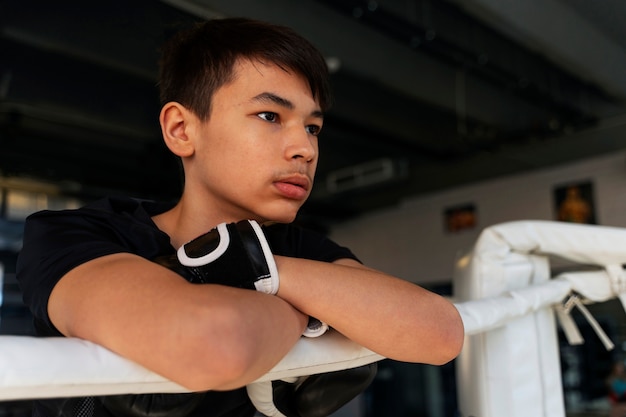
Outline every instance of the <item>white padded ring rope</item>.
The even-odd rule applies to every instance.
[[[187,392],[184,388],[96,344],[73,338],[39,338],[20,336],[0,336],[0,400],[136,393],[160,392],[164,393]],[[263,381],[281,379],[355,367],[378,361],[382,357],[352,342],[333,330],[318,338],[301,338],[292,350],[269,372],[257,381]]]
[[[73,396],[160,392],[187,392],[184,388],[96,344],[73,338],[39,338],[19,336],[0,336],[0,400]],[[383,357],[354,343],[335,331],[331,330],[319,338],[301,338],[289,354],[259,381],[274,380],[350,368],[378,361]],[[508,322],[559,302],[572,288],[566,281],[555,280],[545,284],[509,292],[502,296],[464,302],[455,304],[462,317],[467,335],[476,335],[502,326]]]

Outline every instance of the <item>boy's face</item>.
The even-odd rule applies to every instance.
[[[311,192],[318,156],[318,135],[323,123],[322,113],[317,101],[313,99],[309,85],[303,77],[289,73],[275,65],[266,65],[256,61],[241,60],[234,68],[236,76],[234,81],[218,89],[212,99],[211,113],[207,121],[199,124],[193,161],[186,173],[186,182],[190,181],[194,191],[212,210],[216,210],[226,220],[255,219],[259,221],[291,222]]]

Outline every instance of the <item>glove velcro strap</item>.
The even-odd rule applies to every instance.
[[[230,238],[228,229],[228,225],[223,223],[218,225],[214,230],[193,240],[179,248],[177,254],[179,261],[184,265],[188,267],[198,267],[206,265],[215,261],[223,255],[229,247],[230,243]]]

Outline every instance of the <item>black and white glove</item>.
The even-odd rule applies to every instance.
[[[297,378],[291,378],[283,380],[258,382],[246,386],[249,397],[257,410],[267,417],[325,417],[338,410],[365,390],[374,379],[377,369],[377,363],[372,363],[364,366]]]
[[[257,222],[252,220],[246,220],[235,223],[222,223],[210,231],[190,241],[179,248],[176,255],[158,258],[154,261],[175,271],[193,283],[210,283],[255,290],[269,294],[277,294],[279,286],[279,277],[274,259],[264,234]]]
[[[314,317],[309,317],[308,323],[302,335],[306,337],[313,338],[318,337],[324,334],[330,328],[327,324],[318,319]]]
[[[244,220],[236,223],[221,223],[214,229],[186,243],[178,249],[175,256],[163,256],[155,259],[154,261],[176,272],[190,282],[197,284],[218,284],[260,291],[269,294],[277,294],[280,281],[275,261],[262,229],[255,220]],[[328,325],[315,318],[311,317],[303,335],[307,337],[317,337],[323,335],[328,329]]]
[[[155,259],[156,262],[176,272],[192,283],[211,283],[255,290],[269,294],[277,294],[279,286],[279,276],[272,252],[261,228],[255,220],[245,220],[234,223],[222,223],[207,233],[194,239],[180,247],[175,256],[166,256]],[[311,317],[303,335],[307,337],[319,337],[328,330],[328,325],[315,318]]]

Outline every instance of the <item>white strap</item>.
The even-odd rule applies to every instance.
[[[246,386],[247,394],[257,411],[268,417],[287,417],[279,411],[274,404],[273,399],[273,389],[271,380],[249,384]]]
[[[255,408],[265,416],[270,417],[287,417],[279,411],[274,404],[273,397],[273,390],[272,381],[264,381],[262,382],[257,382],[247,385],[246,388],[248,395]],[[290,383],[295,383],[299,379],[296,377],[284,378],[283,381]]]
[[[581,334],[577,325],[573,319],[570,314],[571,310],[567,311],[564,306],[559,304],[554,307],[555,309],[557,319],[560,325],[564,332],[565,336],[567,340],[570,345],[580,345],[584,343],[584,339]]]
[[[584,305],[578,295],[574,294],[569,297],[569,298],[565,303],[562,310],[566,315],[569,315],[574,307],[578,308],[593,329],[604,345],[607,350],[612,350],[615,346],[595,319]],[[576,326],[572,319],[572,322],[573,326]]]

